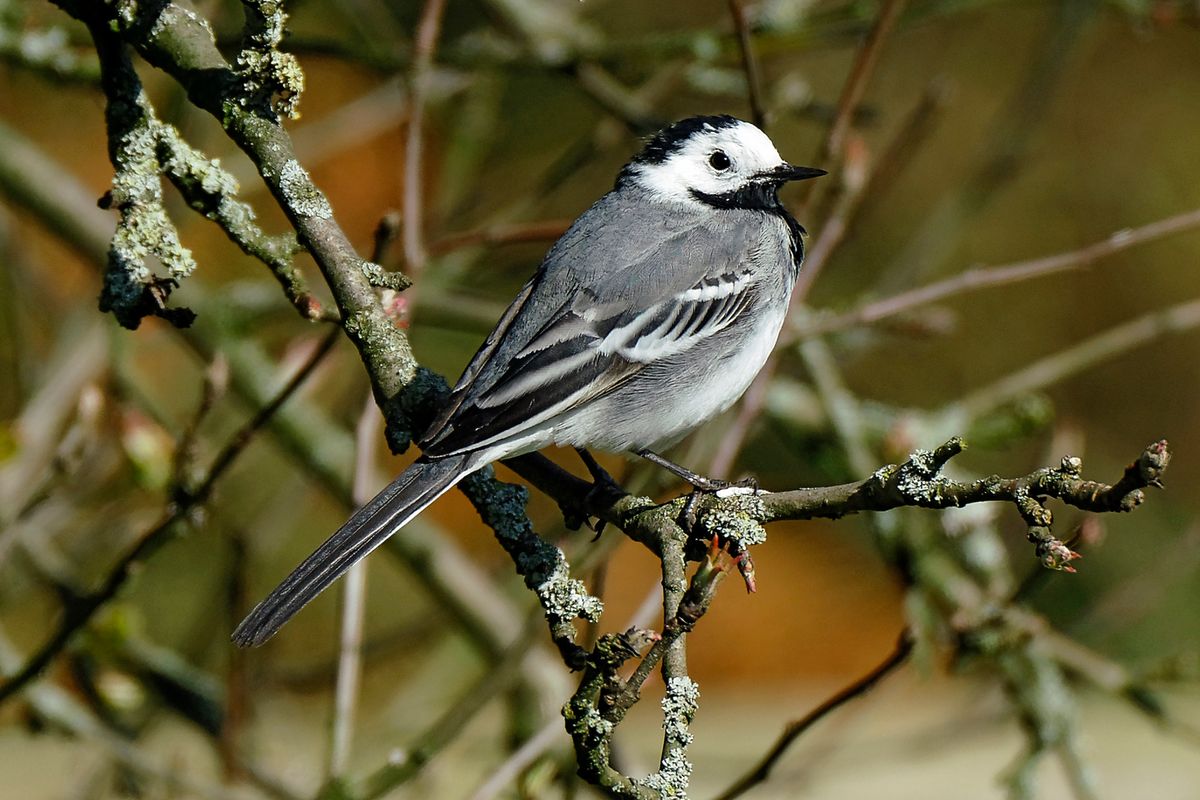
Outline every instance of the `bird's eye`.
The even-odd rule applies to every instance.
[[[731,161],[725,152],[717,150],[710,155],[709,162],[710,166],[715,170],[720,172],[729,169],[731,165]]]

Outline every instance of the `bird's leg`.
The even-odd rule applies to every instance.
[[[701,492],[713,493],[733,487],[742,487],[757,490],[757,483],[753,478],[746,481],[732,482],[709,478],[698,474],[648,449],[641,449],[636,454],[665,469],[688,483]]]
[[[624,491],[614,478],[605,470],[585,448],[575,447],[576,451],[593,479],[593,483],[585,499],[585,509],[604,503],[606,499],[622,495]],[[598,539],[606,524],[604,520],[599,520],[593,528]]]

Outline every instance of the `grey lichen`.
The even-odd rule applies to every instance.
[[[658,793],[661,797],[682,798],[687,798],[687,791],[693,767],[683,751],[678,750],[668,753],[661,761],[659,771],[643,778],[637,783]]]
[[[912,453],[907,463],[902,466],[896,476],[896,488],[906,497],[919,501],[923,499],[935,500],[940,488],[948,483],[948,479],[937,471],[940,467],[933,451],[918,449]]]
[[[384,270],[379,264],[366,260],[362,260],[362,269],[371,285],[379,288],[390,289],[397,292],[402,291],[412,285],[412,281],[404,273]]]
[[[327,199],[314,183],[306,170],[293,158],[283,164],[279,178],[279,184],[285,203],[299,215],[323,219],[331,219],[333,215],[332,209]]]
[[[585,584],[581,581],[570,577],[569,566],[562,551],[555,547],[549,546],[554,552],[554,566],[549,577],[536,587],[536,592],[548,617],[560,620],[571,620],[580,618],[593,622],[598,621],[604,608],[601,600],[588,594]]]
[[[657,792],[663,797],[686,798],[693,767],[686,755],[686,748],[692,741],[689,727],[698,708],[699,686],[687,676],[671,677],[667,682],[666,692],[661,702],[666,749],[657,772],[641,779],[638,783]]]
[[[747,548],[766,542],[766,531],[760,521],[766,517],[766,506],[756,492],[723,497],[706,509],[699,520],[700,525],[709,536],[716,535],[723,541],[728,541],[734,544],[734,552],[744,552]]]
[[[667,682],[666,692],[661,702],[663,714],[663,726],[666,736],[673,741],[685,745],[690,744],[692,739],[688,728],[698,708],[700,692],[698,684],[686,676],[670,678]]]
[[[116,208],[121,215],[109,247],[109,262],[100,299],[100,310],[112,312],[123,326],[136,329],[143,317],[154,314],[166,317],[176,324],[188,325],[194,316],[185,309],[166,309],[166,300],[172,288],[194,271],[196,265],[189,250],[183,246],[164,206],[158,157],[158,145],[163,126],[155,117],[147,99],[139,86],[124,81],[121,94],[110,98],[108,113],[111,159],[115,169],[112,189],[104,204]],[[165,277],[155,276],[148,263],[149,259],[157,259],[167,272]]]
[[[247,254],[260,260],[271,269],[291,302],[306,315],[310,315],[315,306],[302,276],[293,264],[293,256],[302,249],[293,232],[271,237],[260,229],[253,207],[237,198],[239,186],[235,178],[221,167],[219,160],[209,158],[188,144],[171,125],[160,125],[158,152],[161,168],[192,208],[219,225],[229,238]]]
[[[246,108],[257,108],[282,117],[297,119],[299,100],[304,88],[304,75],[295,56],[278,50],[283,37],[287,17],[281,0],[242,0],[248,16],[243,46],[236,59],[238,73],[244,92],[242,103]]]

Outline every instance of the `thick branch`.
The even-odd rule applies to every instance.
[[[406,337],[391,323],[376,297],[373,282],[379,270],[359,256],[336,221],[330,204],[296,158],[290,138],[271,109],[263,107],[260,97],[246,95],[238,72],[218,51],[206,20],[173,2],[138,5],[131,15],[118,15],[115,9],[79,0],[57,0],[57,4],[70,14],[95,26],[118,25],[121,34],[149,63],[173,76],[185,88],[192,103],[214,115],[234,142],[251,158],[301,240],[309,249],[330,286],[342,316],[344,329],[359,351],[381,404],[394,399],[414,376],[417,366]]]

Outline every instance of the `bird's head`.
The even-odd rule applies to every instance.
[[[726,115],[691,117],[675,123],[655,134],[639,154],[626,165],[617,180],[617,187],[635,186],[649,192],[656,200],[687,204],[702,204],[719,208],[742,208],[773,209],[778,207],[778,188],[785,182],[816,177],[826,174],[824,170],[793,166],[784,160],[765,133],[753,124]]]

